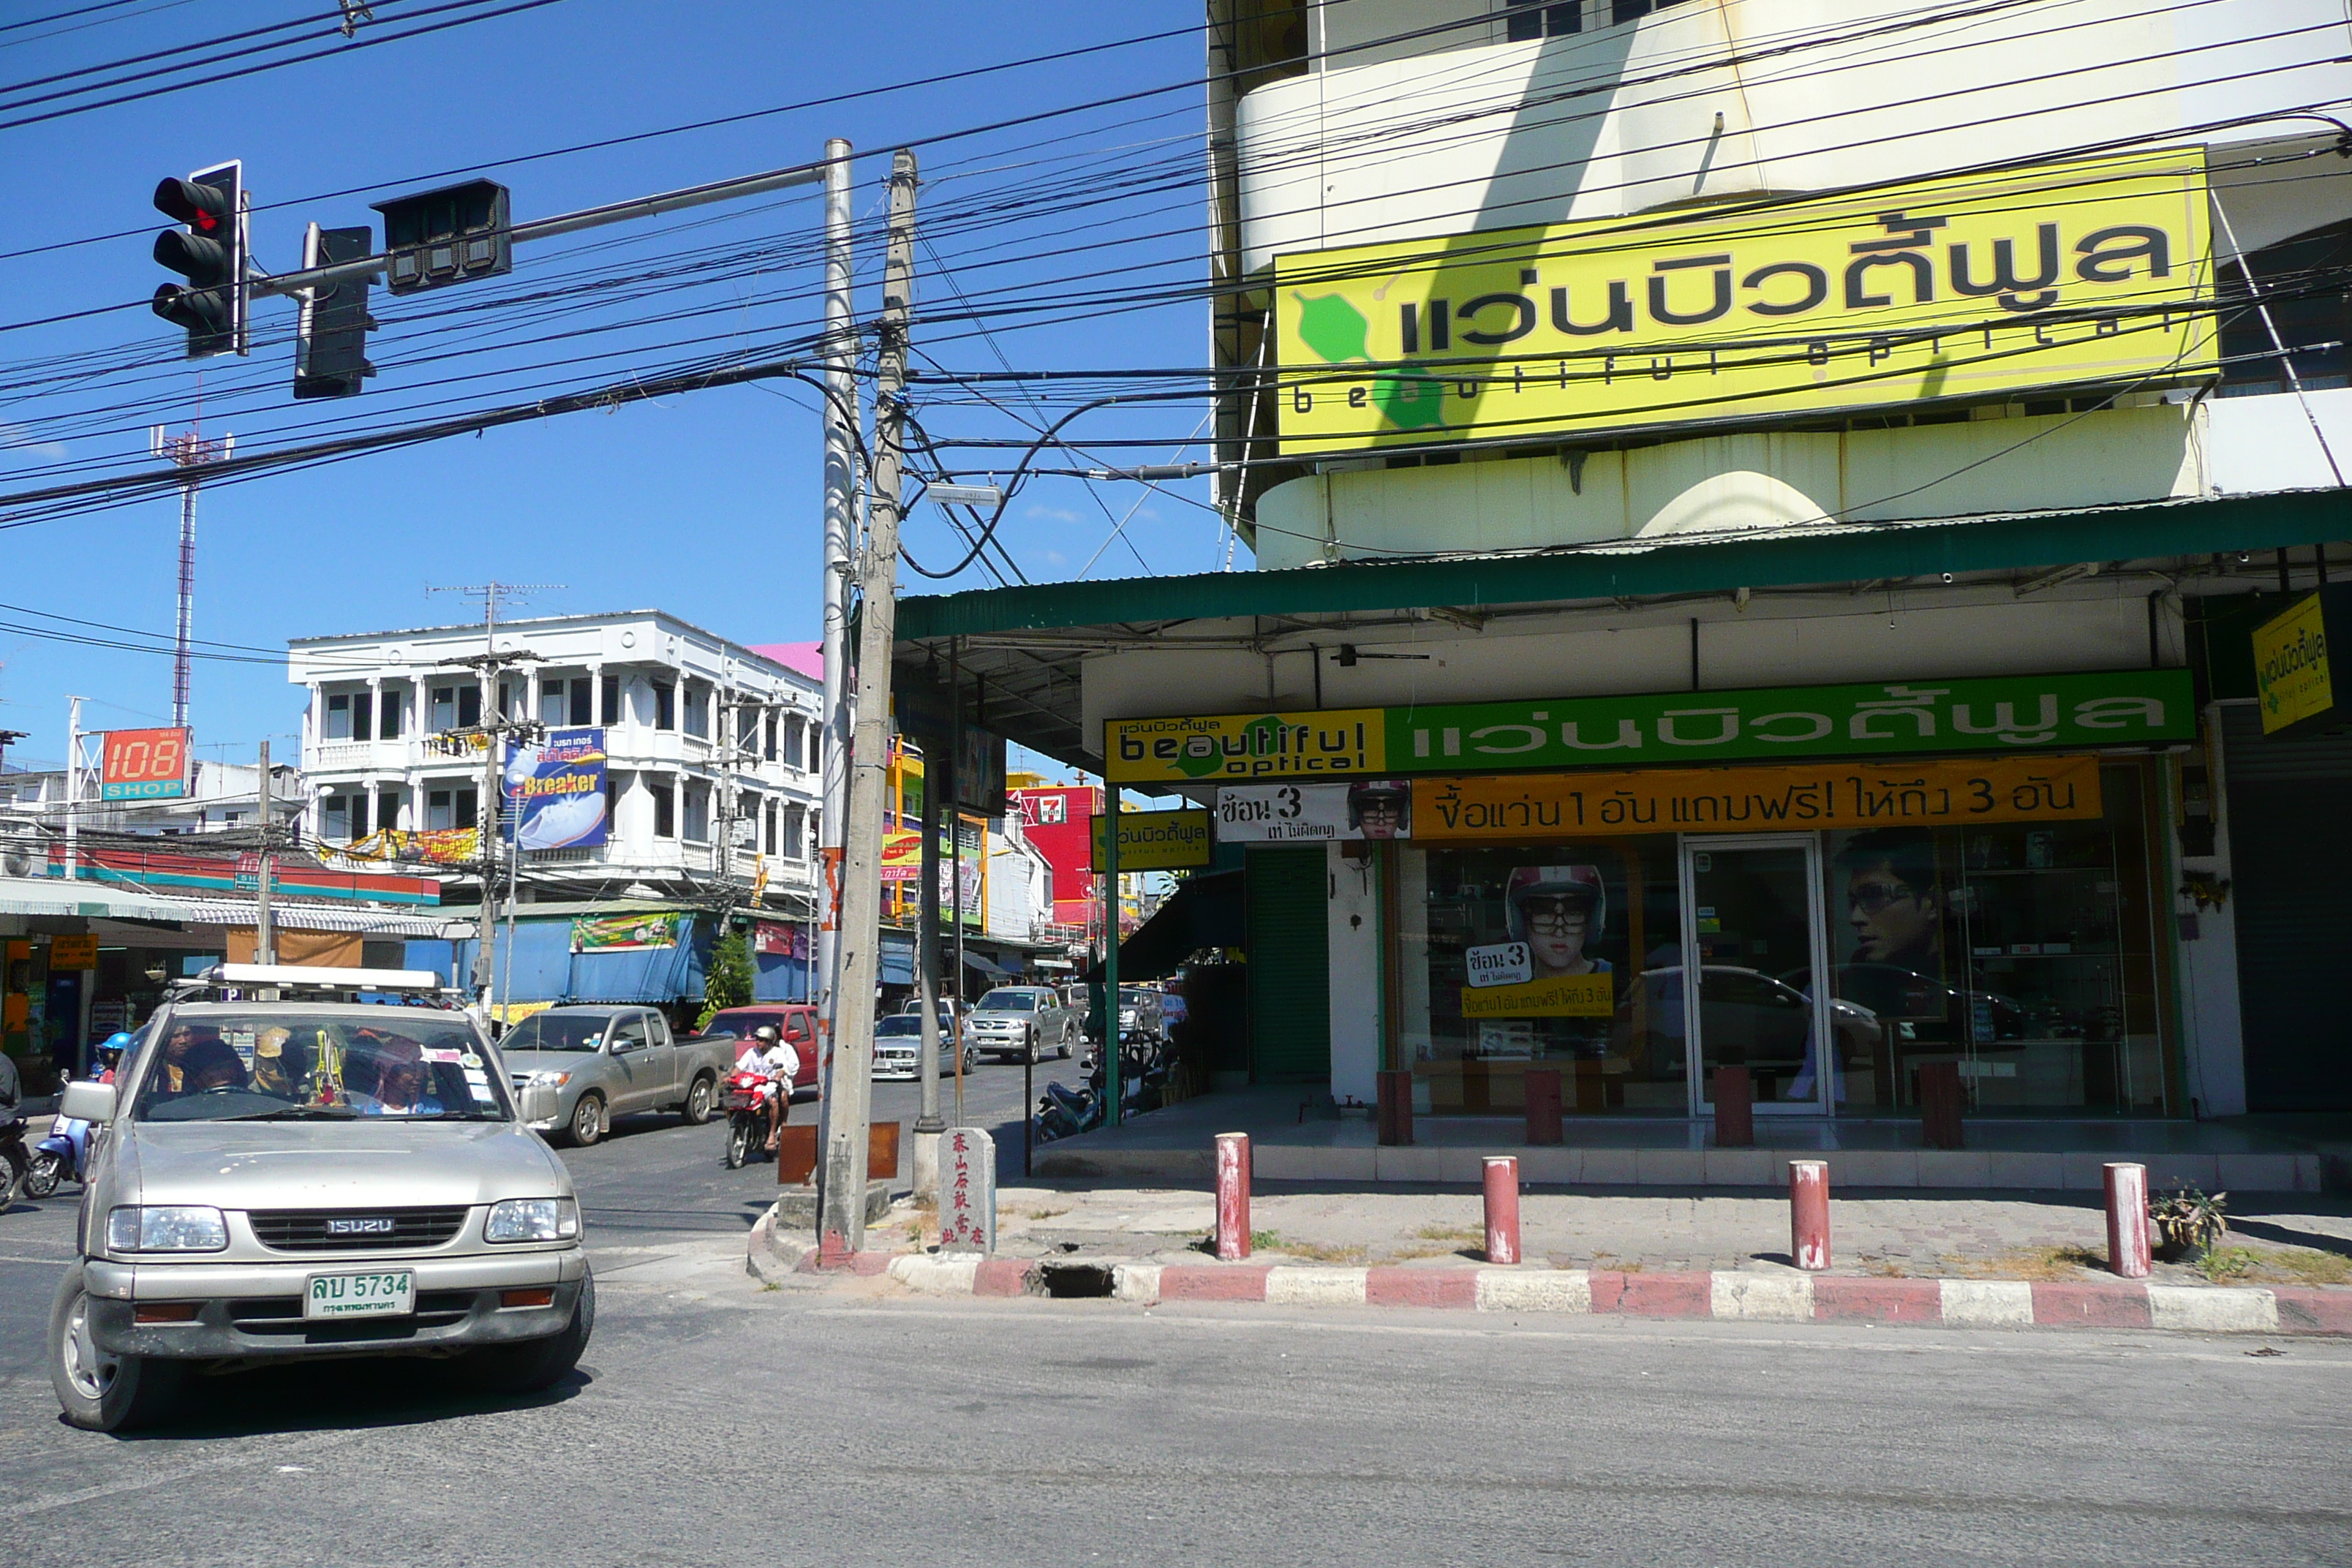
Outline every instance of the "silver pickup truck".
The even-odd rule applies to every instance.
[[[593,1144],[609,1131],[614,1115],[677,1110],[688,1124],[698,1125],[710,1120],[719,1083],[731,1068],[741,1041],[709,1036],[680,1040],[659,1011],[645,1005],[574,1005],[545,1009],[516,1024],[499,1042],[516,1091],[536,1087],[546,1094],[528,1124],[541,1132],[561,1133],[581,1147]]]
[[[96,1127],[72,1265],[60,1283],[50,1317],[50,1370],[62,1410],[72,1426],[112,1432],[163,1415],[187,1377],[283,1360],[368,1354],[427,1358],[492,1392],[546,1388],[572,1372],[593,1330],[594,1295],[575,1193],[562,1161],[519,1123],[532,1097],[510,1095],[496,1051],[429,973],[217,965],[204,980],[176,986],[110,1084],[69,1083],[59,1111]],[[405,993],[411,1005],[361,999]]]

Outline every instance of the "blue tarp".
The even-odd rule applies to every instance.
[[[516,1001],[667,1003],[701,1000],[711,935],[709,916],[692,912],[682,917],[682,942],[671,948],[572,953],[570,919],[516,920],[510,964],[503,923],[492,944],[493,960],[499,970],[498,990]],[[405,959],[410,967],[438,969],[462,985],[470,974],[475,945],[469,938],[452,941],[411,941]]]
[[[754,953],[753,959],[755,969],[753,997],[759,1002],[804,1002],[810,1000],[808,975],[813,965],[809,962],[779,954]]]

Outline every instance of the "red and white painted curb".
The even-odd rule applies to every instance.
[[[1367,1268],[1104,1263],[1075,1258],[1054,1260],[1053,1268],[1107,1268],[1116,1299],[1148,1305],[1182,1301],[1259,1302],[1293,1307],[1402,1307],[1503,1312],[1756,1321],[1864,1321],[1975,1328],[2062,1327],[2170,1330],[2210,1333],[2290,1333],[2352,1335],[2352,1289],[2315,1287],[2183,1287],[2133,1281],[2042,1281],[1886,1278],[1732,1271],[1679,1273],[1506,1268],[1370,1267]],[[866,1254],[856,1259],[857,1274],[883,1273],[917,1292],[997,1297],[1048,1294],[1045,1266],[1026,1259]]]

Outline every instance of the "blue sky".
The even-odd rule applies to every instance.
[[[0,325],[140,300],[135,308],[0,334],[0,492],[145,465],[149,424],[202,422],[255,446],[667,370],[684,357],[787,340],[814,322],[815,195],[796,192],[518,249],[513,277],[396,301],[376,293],[378,378],[356,399],[297,405],[290,397],[292,305],[260,301],[251,357],[186,363],[170,358],[177,334],[142,305],[164,274],[148,257],[155,180],[236,155],[258,205],[256,257],[272,271],[298,265],[302,225],[370,222],[367,203],[504,158],[1195,24],[1190,0],[1102,5],[908,3],[827,7],[565,0],[509,17],[8,132],[13,164],[41,194],[2,250],[136,230],[130,236],[5,263]],[[819,429],[809,394],[785,383],[720,390],[513,427],[215,489],[200,504],[195,635],[267,651],[290,637],[446,623],[477,612],[427,586],[499,581],[563,584],[526,600],[522,615],[659,606],[746,643],[815,636]],[[923,213],[956,216],[919,258],[919,301],[952,301],[955,285],[1050,302],[1104,266],[1150,264],[1119,279],[1160,287],[1202,278],[1198,86],[1137,103],[925,150]],[[814,158],[831,134],[878,153],[895,142],[1201,76],[1198,34],[1064,62],[486,172],[510,185],[518,220]],[[0,603],[164,636],[173,625],[177,502],[164,498],[0,531]],[[1046,478],[1014,499],[1003,538],[1032,578],[1129,575],[1213,571],[1225,558],[1214,517],[1178,497]],[[62,758],[68,692],[87,696],[94,729],[167,721],[172,660],[0,630],[0,728],[30,731],[11,762]],[[929,351],[957,369],[1197,365],[1206,358],[1206,306],[1184,300],[1068,321],[938,333]],[[46,38],[0,32],[0,81],[18,82],[329,10],[323,0],[131,0],[101,25]],[[198,660],[192,709],[199,755],[244,760],[262,737],[291,742],[300,705],[280,663],[257,651],[250,663]],[[1072,433],[1185,437],[1205,410],[1196,404],[1087,416]],[[1162,171],[1137,198],[1066,216],[1050,208],[1115,165]],[[940,402],[923,417],[934,435],[1017,436],[1018,414]],[[920,508],[908,540],[927,565],[963,553],[932,508]],[[641,280],[724,249],[727,264],[698,287],[647,295]],[[857,164],[858,212],[879,218],[887,157]],[[36,381],[61,357],[103,352],[112,370]],[[1044,199],[1033,210],[992,226],[982,201]],[[378,29],[434,0],[377,0]],[[74,0],[23,0],[5,19],[73,9]],[[860,313],[877,305],[874,272],[861,267]],[[1132,507],[1126,543],[1104,544]]]

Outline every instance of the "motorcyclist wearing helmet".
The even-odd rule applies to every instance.
[[[1511,937],[1528,945],[1533,975],[1537,978],[1610,973],[1611,964],[1587,952],[1587,944],[1605,927],[1606,896],[1599,868],[1589,864],[1517,868],[1507,883],[1507,916]]]
[[[760,1090],[768,1112],[767,1149],[772,1152],[778,1145],[780,1126],[788,1116],[791,1094],[799,1071],[799,1055],[773,1025],[760,1026],[740,1053],[736,1065],[737,1072],[762,1074],[768,1080]]]
[[[95,1080],[102,1085],[115,1082],[126,1052],[135,1044],[136,1037],[131,1033],[119,1031],[110,1037],[99,1046],[95,1054],[95,1062],[100,1070]]]

